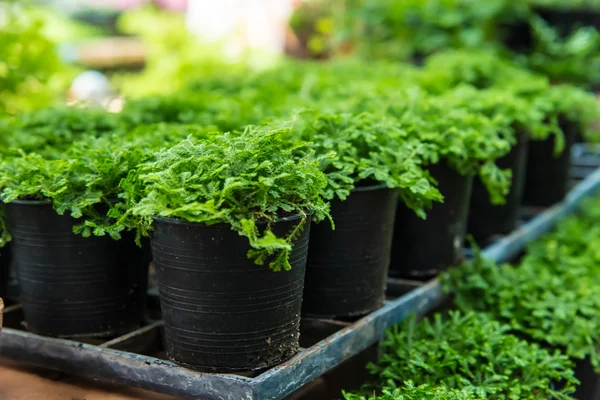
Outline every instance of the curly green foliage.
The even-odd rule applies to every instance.
[[[469,85],[460,85],[455,88],[448,90],[444,97],[450,106],[464,107],[493,119],[503,126],[508,127],[516,133],[525,133],[538,141],[547,138],[552,134],[559,134],[559,129],[558,125],[548,120],[547,107],[543,107],[543,103],[539,102],[540,107],[535,107],[533,102],[525,96],[518,95],[514,91],[496,87],[479,90]]]
[[[599,118],[600,103],[594,95],[572,85],[553,85],[544,77],[527,71],[490,53],[458,50],[440,53],[429,58],[418,82],[430,93],[445,93],[444,97],[459,101],[458,104],[492,116],[503,118],[514,124],[516,128],[526,129],[533,139],[542,140],[553,134],[559,138],[557,144],[564,143],[564,137],[558,123],[559,119],[564,118],[568,119],[584,130],[591,131],[589,126]],[[452,94],[446,93],[465,84],[481,89],[481,93],[463,88]],[[563,151],[560,146],[556,152]]]
[[[6,143],[4,150],[19,149],[26,153],[34,152],[49,158],[59,158],[66,149],[74,142],[89,136],[94,137],[112,133],[118,133],[121,127],[118,117],[102,109],[96,108],[64,107],[46,108],[31,112],[20,114],[14,117],[0,121],[0,134]]]
[[[494,162],[508,153],[516,139],[514,132],[501,118],[491,118],[463,107],[449,107],[452,95],[433,97],[418,91],[407,91],[404,98],[401,97],[386,103],[388,113],[398,119],[402,127],[418,137],[420,141],[434,150],[429,152],[430,163],[437,163],[442,160],[462,175],[479,175],[486,186],[494,203],[502,203],[510,188],[511,176],[510,170],[500,170]]]
[[[589,357],[596,370],[600,372],[600,300],[597,295],[600,287],[596,282],[600,263],[597,247],[600,232],[578,219],[562,223],[556,232],[549,235],[534,244],[518,268],[507,264],[499,266],[479,256],[474,260],[448,272],[443,278],[445,289],[456,293],[456,303],[460,309],[482,311],[509,325],[512,330],[549,345],[563,349],[568,356],[580,359]],[[563,243],[566,232],[577,235]]]
[[[248,88],[236,94],[228,94],[217,89],[197,91],[184,91],[166,96],[154,96],[137,99],[127,102],[120,117],[128,126],[138,126],[143,124],[162,123],[196,124],[202,126],[214,126],[217,130],[230,131],[251,124],[259,123],[268,116],[276,116],[276,106],[262,97],[261,91],[257,88]]]
[[[347,400],[482,400],[485,398],[463,388],[462,390],[424,385],[416,386],[410,381],[404,384],[404,386],[397,388],[391,381],[390,387],[383,388],[381,394],[375,394],[368,396],[343,392],[344,399]]]
[[[0,164],[0,184],[2,201],[8,203],[17,199],[49,200],[58,214],[67,213],[77,219],[81,219],[81,223],[75,227],[75,232],[87,236],[93,235],[102,236],[107,234],[118,240],[121,230],[134,228],[130,226],[119,226],[106,214],[114,207],[119,207],[120,182],[141,162],[149,158],[151,153],[142,149],[137,142],[127,142],[118,136],[108,136],[99,138],[90,137],[79,141],[65,151],[62,159],[53,160],[45,158],[37,154],[21,154],[3,160]]]
[[[172,217],[209,225],[220,223],[230,224],[233,230],[248,238],[251,249],[247,254],[258,264],[263,264],[269,259],[269,265],[274,271],[290,269],[289,257],[293,241],[305,224],[309,214],[313,213],[314,220],[319,221],[329,215],[329,205],[320,197],[328,182],[319,168],[318,161],[304,143],[290,144],[285,131],[275,131],[265,132],[251,127],[241,133],[210,134],[206,140],[186,139],[174,146],[158,152],[155,159],[143,164],[122,183],[130,214],[139,217],[138,226],[144,233],[149,231],[154,216]],[[270,228],[278,219],[289,214],[299,214],[301,218],[295,228],[284,237],[276,237]]]
[[[382,382],[392,381],[399,386],[410,379],[417,385],[432,385],[449,390],[463,390],[485,399],[570,399],[576,383],[572,369],[573,364],[568,358],[557,351],[552,353],[536,344],[532,344],[507,333],[508,327],[479,314],[451,311],[446,318],[437,313],[432,319],[417,323],[413,316],[400,327],[389,330],[382,344],[384,353],[378,365],[369,364],[370,371]]]
[[[293,137],[299,140],[312,142],[311,148],[321,157],[321,168],[327,176],[328,186],[323,196],[328,199],[339,198],[344,200],[356,186],[377,182],[399,190],[399,194],[404,203],[422,217],[425,217],[425,209],[430,208],[432,201],[441,201],[442,197],[433,184],[433,180],[421,164],[430,157],[431,148],[403,130],[398,122],[393,119],[365,113],[357,114],[332,114],[307,111],[299,114],[293,121]],[[336,157],[325,157],[334,152]]]
[[[600,119],[600,99],[593,94],[576,87],[569,85],[555,85],[546,91],[544,96],[540,98],[541,107],[547,107],[553,111],[547,113],[551,119],[558,121],[565,119],[575,126],[585,137],[592,141],[598,141],[598,137],[600,130],[596,124]]]
[[[512,84],[513,80],[525,81],[541,79],[534,74],[501,57],[494,52],[462,49],[455,49],[440,52],[426,59],[419,82],[424,88],[433,93],[441,93],[462,83],[467,83],[479,89],[486,89],[495,85]]]

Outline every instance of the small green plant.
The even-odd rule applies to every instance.
[[[422,217],[433,201],[441,201],[442,197],[434,186],[433,181],[422,165],[430,157],[431,147],[405,132],[396,120],[366,113],[356,115],[348,114],[320,113],[312,111],[306,111],[297,115],[292,122],[292,135],[295,139],[311,142],[311,147],[321,158],[321,169],[325,172],[328,182],[327,190],[323,193],[326,199],[340,198],[344,200],[356,186],[378,183],[383,184],[390,188],[397,188],[404,203]],[[337,157],[326,157],[333,152]]]
[[[524,130],[535,140],[543,140],[554,134],[557,138],[557,154],[561,152],[564,145],[564,137],[559,124],[560,120],[565,119],[573,123],[590,138],[594,138],[594,131],[590,125],[600,117],[600,103],[594,95],[572,85],[551,85],[547,78],[527,71],[491,53],[460,50],[441,52],[429,58],[419,78],[420,83],[428,92],[440,94],[454,105],[466,107],[494,118],[502,118],[517,131]]]
[[[456,293],[455,302],[460,309],[484,312],[506,324],[514,331],[551,346],[562,349],[571,357],[581,359],[589,357],[595,369],[600,371],[600,301],[597,295],[600,287],[596,282],[600,264],[597,246],[600,242],[600,232],[593,223],[586,221],[590,214],[584,213],[583,217],[571,218],[560,224],[555,232],[548,234],[532,245],[518,268],[507,264],[498,266],[494,262],[484,259],[479,254],[474,260],[448,272],[443,276],[444,288]],[[599,213],[595,212],[596,223]]]
[[[577,382],[573,375],[573,363],[558,351],[550,352],[535,344],[531,344],[508,333],[510,327],[479,314],[450,311],[446,318],[437,313],[432,319],[418,322],[413,316],[400,326],[389,330],[382,344],[384,353],[378,365],[370,364],[370,370],[386,388],[402,385],[410,380],[416,385],[430,385],[447,391],[452,395],[468,398],[507,399],[570,399]]]
[[[0,134],[5,143],[4,152],[13,149],[18,149],[26,153],[37,153],[48,158],[60,158],[65,150],[74,142],[89,136],[95,137],[113,133],[118,133],[121,127],[118,118],[102,109],[95,108],[67,107],[61,107],[47,108],[20,114],[10,118],[0,120]]]
[[[208,134],[206,140],[198,140],[190,137],[171,147],[159,151],[152,160],[142,164],[121,183],[127,203],[126,212],[121,214],[119,219],[136,217],[140,233],[149,233],[154,216],[179,218],[192,222],[207,224],[227,223],[241,235],[247,237],[251,248],[247,255],[258,264],[264,264],[268,259],[271,268],[276,271],[290,269],[289,256],[293,241],[306,223],[309,213],[316,222],[329,216],[328,205],[321,196],[328,182],[319,168],[319,161],[308,148],[306,143],[297,142],[290,145],[288,130],[265,131],[250,127],[240,133]],[[276,237],[269,228],[280,218],[292,214],[298,214],[302,217],[295,228],[284,237]]]
[[[495,164],[496,160],[508,154],[516,138],[513,130],[500,118],[492,118],[464,107],[449,106],[450,99],[440,96],[429,96],[419,91],[405,91],[404,96],[395,96],[393,100],[386,103],[387,113],[397,118],[403,128],[418,137],[419,141],[431,148],[429,163],[445,162],[452,168],[462,175],[479,175],[489,192],[493,203],[502,203],[510,188],[511,170],[502,170]]]
[[[425,385],[416,386],[410,381],[406,383],[401,387],[395,387],[392,380],[390,387],[383,388],[381,394],[363,395],[343,392],[344,399],[347,400],[482,400],[485,398],[467,390],[461,390],[436,387]]]
[[[115,239],[120,238],[120,231],[133,228],[129,226],[115,226],[115,221],[106,216],[110,209],[119,206],[120,183],[138,164],[151,156],[150,148],[144,149],[134,141],[127,142],[115,134],[97,138],[91,136],[74,143],[70,148],[66,149],[60,159],[49,159],[35,153],[27,154],[21,151],[17,155],[4,159],[0,164],[0,196],[5,204],[15,200],[49,200],[58,214],[68,214],[82,222],[75,227],[75,232],[87,236],[92,234],[100,236],[108,234]]]

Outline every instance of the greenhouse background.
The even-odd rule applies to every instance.
[[[131,0],[0,1],[0,399],[114,399],[343,400],[600,399],[600,3],[596,0]]]

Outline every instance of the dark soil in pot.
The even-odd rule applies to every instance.
[[[12,249],[20,290],[20,295],[28,331],[43,335],[59,337],[104,336],[116,335],[139,327],[145,314],[145,305],[147,281],[147,269],[150,259],[148,249],[140,249],[135,244],[132,235],[126,235],[122,240],[116,241],[107,236],[85,238],[72,232],[73,226],[79,222],[68,215],[57,215],[49,202],[31,201],[15,201],[5,205],[6,221],[13,238]]]
[[[474,178],[468,221],[468,231],[478,243],[484,243],[493,236],[507,234],[516,229],[518,222],[525,181],[529,140],[527,135],[521,134],[518,141],[509,154],[497,161],[499,167],[512,170],[512,179],[510,191],[506,197],[506,203],[501,205],[495,205],[490,202],[489,194],[485,186],[478,177]]]
[[[429,166],[430,173],[439,182],[439,190],[445,196],[444,203],[435,203],[431,210],[427,210],[427,219],[423,220],[415,215],[413,211],[400,203],[397,210],[392,247],[390,270],[390,276],[421,280],[429,279],[448,267],[459,264],[462,260],[463,243],[466,231],[469,206],[473,177],[461,175],[444,163]]]
[[[561,126],[564,132],[565,138],[565,147],[563,151],[559,156],[555,157],[554,153],[555,141],[555,135],[543,141],[531,141],[529,147],[528,161],[526,170],[525,187],[523,198],[523,204],[536,207],[546,207],[562,201],[569,190],[569,181],[571,154],[571,149],[574,143],[577,132],[577,125],[566,122],[561,122]]]
[[[333,318],[364,315],[382,306],[384,301],[397,199],[397,191],[381,185],[356,188],[344,202],[338,199],[331,202],[331,213],[335,223],[334,231],[328,221],[313,225],[311,229],[302,312],[305,316]]]
[[[298,351],[300,313],[310,227],[310,218],[290,254],[291,271],[272,272],[268,266],[255,265],[247,256],[248,239],[241,236],[227,224],[205,225],[168,218],[156,218],[151,241],[164,322],[165,344],[169,358],[175,362],[199,370],[216,372],[247,371],[271,367],[291,357]],[[280,219],[271,229],[277,236],[284,236],[300,221],[298,216]]]

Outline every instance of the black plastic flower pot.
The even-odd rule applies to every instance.
[[[14,201],[4,205],[8,230],[13,235],[12,249],[26,324],[29,331],[46,336],[67,337],[112,336],[138,328],[144,316],[147,282],[147,272],[150,256],[148,249],[141,249],[135,245],[132,235],[116,241],[107,236],[85,238],[72,232],[73,226],[79,222],[68,215],[58,215],[49,202],[37,201]]]
[[[580,385],[578,386],[576,391],[573,395],[574,398],[582,400],[600,400],[600,375],[595,372],[590,360],[589,357],[582,360],[575,360],[575,377],[580,381]]]
[[[273,366],[293,356],[298,349],[300,315],[310,228],[310,218],[294,245],[290,256],[291,270],[274,272],[267,266],[256,265],[246,256],[249,249],[248,239],[233,231],[228,224],[207,225],[169,218],[156,218],[151,239],[153,259],[157,269],[157,281],[161,305],[167,354],[172,361],[196,370],[217,372],[249,371]],[[299,221],[299,215],[280,219],[271,227],[276,236],[285,236]]]
[[[390,276],[419,280],[429,279],[448,267],[459,264],[463,260],[462,250],[467,226],[467,222],[473,177],[461,175],[444,163],[429,166],[430,173],[439,183],[439,190],[445,196],[444,203],[437,203],[428,211],[426,220],[418,218],[413,212],[404,205],[399,203],[397,211],[392,246],[390,269]]]
[[[305,282],[302,315],[326,318],[360,316],[368,313],[383,305],[390,257],[391,245],[397,201],[397,191],[381,185],[356,188],[345,201],[335,200],[331,202],[331,213],[335,223],[335,231],[327,221],[312,226],[311,231]]]
[[[527,166],[526,171],[525,186],[523,198],[523,204],[535,207],[547,207],[562,201],[569,190],[569,179],[571,155],[571,149],[575,141],[577,133],[577,125],[565,122],[561,124],[565,137],[565,146],[563,151],[559,156],[555,156],[554,152],[555,146],[555,135],[543,141],[531,141],[529,147]]]
[[[533,47],[533,32],[527,20],[519,20],[509,23],[504,23],[499,26],[500,36],[502,41],[506,47],[516,53],[525,54],[529,53]]]
[[[521,134],[516,145],[512,149],[510,153],[497,161],[497,165],[501,168],[512,170],[512,180],[510,190],[506,197],[506,202],[501,205],[495,205],[490,202],[489,193],[479,177],[474,178],[468,221],[468,231],[478,243],[484,243],[493,236],[507,234],[516,229],[518,222],[525,181],[529,140],[527,135]]]

